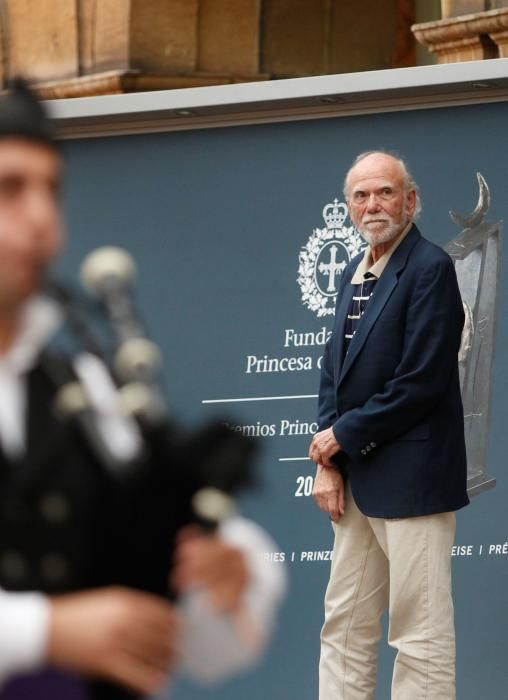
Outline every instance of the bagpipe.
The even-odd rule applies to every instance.
[[[172,594],[168,587],[168,573],[171,568],[174,539],[180,526],[194,523],[207,530],[212,530],[235,511],[234,495],[241,489],[254,484],[254,440],[231,430],[224,421],[212,421],[186,431],[170,413],[161,379],[162,357],[159,348],[147,335],[134,300],[135,265],[130,255],[122,249],[109,247],[94,251],[85,260],[81,268],[81,279],[84,287],[94,299],[94,315],[102,313],[102,325],[110,328],[108,348],[97,330],[97,320],[90,322],[90,312],[75,293],[55,281],[47,282],[46,291],[59,305],[73,334],[84,351],[96,357],[106,368],[113,383],[119,413],[134,423],[140,442],[140,448],[134,458],[120,458],[109,448],[107,436],[100,429],[100,416],[96,416],[78,377],[56,379],[59,386],[53,407],[60,420],[77,422],[106,474],[110,485],[111,501],[108,524],[99,566],[103,571],[99,582],[127,585],[163,595]]]

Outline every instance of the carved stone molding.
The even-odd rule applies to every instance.
[[[186,75],[172,75],[150,74],[135,70],[119,71],[112,70],[69,79],[39,82],[34,86],[39,96],[43,99],[69,98],[159,90],[177,89],[249,82],[268,79],[267,74],[241,75],[202,73],[198,72]]]
[[[508,56],[508,7],[493,10],[430,22],[413,25],[412,30],[417,40],[438,56],[438,63],[446,63]]]
[[[505,29],[501,31],[495,31],[490,34],[491,39],[494,41],[498,48],[498,52],[499,57],[508,57],[508,20],[507,25]]]

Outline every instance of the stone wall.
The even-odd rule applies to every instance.
[[[73,96],[149,89],[187,87],[266,79],[370,70],[415,64],[415,42],[409,27],[415,20],[415,0],[366,0],[360,5],[342,0],[120,0],[3,0],[0,6],[0,44],[2,55],[0,80],[4,81],[14,75],[23,74],[36,83],[45,97]]]

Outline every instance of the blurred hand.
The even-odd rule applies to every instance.
[[[218,533],[205,533],[197,527],[189,526],[181,530],[177,539],[174,567],[171,576],[171,583],[178,593],[184,593],[195,588],[203,588],[216,611],[223,612],[234,612],[239,610],[249,579],[249,574],[245,556],[241,550],[224,542]]]
[[[330,458],[342,448],[335,438],[332,428],[331,427],[322,431],[315,433],[310,444],[308,456],[313,461],[327,467],[334,468],[334,465]]]
[[[345,511],[345,498],[343,477],[336,469],[323,466],[324,465],[318,463],[313,490],[313,496],[319,508],[329,515],[334,522],[338,521]]]
[[[48,652],[48,662],[58,667],[91,676],[100,677],[127,686],[137,692],[148,694],[159,690],[168,678],[167,674],[176,656],[175,650],[179,628],[177,617],[172,606],[166,601],[156,596],[127,588],[113,587],[52,597]]]

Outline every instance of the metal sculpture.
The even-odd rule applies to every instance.
[[[462,228],[461,233],[446,245],[445,249],[453,259],[462,296],[466,318],[459,355],[459,364],[461,387],[464,408],[466,444],[468,460],[468,491],[471,496],[495,486],[496,480],[488,474],[487,457],[489,418],[492,384],[492,370],[494,361],[496,326],[499,301],[499,286],[501,254],[502,222],[493,223],[484,220],[490,205],[490,193],[487,183],[481,174],[477,173],[479,188],[479,200],[473,212],[464,216],[450,210],[451,219]]]

